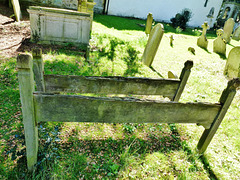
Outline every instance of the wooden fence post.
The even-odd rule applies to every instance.
[[[184,89],[188,79],[191,72],[191,68],[193,67],[193,61],[188,60],[188,61],[185,62],[184,67],[181,73],[180,78],[181,82],[175,95],[172,100],[173,101],[178,102]]]
[[[27,156],[27,163],[28,169],[29,171],[33,171],[34,166],[37,162],[38,140],[38,134],[37,123],[35,119],[35,117],[33,99],[34,84],[32,68],[32,59],[31,55],[25,54],[19,54],[17,58],[18,77],[19,81],[20,98],[21,100],[23,117],[24,129],[26,146]]]
[[[205,129],[198,143],[197,147],[199,151],[200,154],[204,153],[212,139],[221,123],[236,93],[236,89],[240,86],[240,79],[238,78],[234,79],[232,79],[232,80],[228,82],[228,86],[227,87],[223,92],[219,100],[222,107],[212,124],[210,128],[211,129]]]
[[[33,67],[34,77],[36,84],[36,89],[37,91],[41,91],[45,92],[44,77],[43,78],[44,66],[42,56],[42,50],[40,49],[33,49],[32,53],[33,59]]]

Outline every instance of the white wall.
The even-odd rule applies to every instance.
[[[193,16],[188,25],[196,27],[201,26],[203,22],[208,20],[207,16],[211,8],[214,7],[214,17],[212,22],[214,22],[217,16],[219,11],[222,4],[222,0],[209,0],[206,8],[204,5],[206,0],[109,0],[108,14],[111,15],[123,16],[139,18],[146,19],[148,13],[151,12],[155,20],[160,21],[170,22],[170,19],[180,12],[185,8],[191,9]],[[208,22],[212,25],[213,23]]]

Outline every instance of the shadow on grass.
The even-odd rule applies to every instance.
[[[105,26],[109,28],[113,28],[119,30],[132,30],[141,31],[145,31],[145,27],[142,27],[139,25],[147,23],[146,22],[145,20],[144,20],[132,18],[120,17],[116,16],[104,15],[103,15],[98,14],[94,15],[94,21],[98,23],[100,23]]]
[[[212,54],[208,49],[197,46],[200,48],[205,51],[209,54]]]
[[[227,44],[233,47],[235,47],[233,44],[229,43]]]
[[[226,60],[227,59],[226,55],[221,54],[217,53],[221,59]]]
[[[38,44],[30,41],[30,36],[29,38],[23,39],[21,43],[21,44],[17,50],[19,52],[30,52],[34,49],[38,48],[42,49],[42,52],[43,54],[54,53],[54,52],[60,54],[60,53],[68,55],[72,55],[85,56],[86,54],[86,50],[83,50],[82,47],[76,46],[75,46],[71,43],[65,43],[64,45],[48,44]]]
[[[109,138],[105,139],[81,140],[77,137],[77,131],[71,131],[67,138],[63,141],[56,140],[58,137],[59,130],[52,132],[45,131],[44,128],[39,128],[39,132],[43,130],[46,132],[41,132],[40,137],[40,142],[37,167],[36,171],[32,174],[26,171],[26,159],[25,155],[19,158],[17,165],[13,170],[9,172],[9,177],[14,177],[14,175],[31,177],[32,178],[38,176],[42,178],[47,177],[51,179],[53,175],[51,171],[55,170],[59,173],[61,171],[68,172],[71,178],[84,178],[88,179],[97,178],[101,175],[101,177],[116,178],[119,172],[124,167],[128,166],[130,156],[136,158],[140,161],[144,159],[147,154],[156,152],[167,153],[173,151],[180,150],[181,148],[180,138],[177,133],[171,134],[157,134],[151,133],[147,135],[147,141],[136,137],[126,132],[123,139],[115,139]],[[45,122],[43,127],[48,124]]]
[[[200,155],[200,159],[202,163],[203,164],[205,169],[209,174],[209,178],[212,180],[218,180],[219,178],[218,179],[214,172],[210,167],[210,165],[207,159],[203,154],[201,157]]]
[[[214,172],[211,168],[207,159],[204,155],[201,155],[199,158],[201,161],[205,170],[208,172],[209,176],[210,179],[212,180],[216,180],[218,179]],[[197,168],[196,164],[196,160],[197,160],[196,156],[194,156],[192,151],[186,142],[187,141],[182,141],[181,144],[181,148],[186,152],[189,157],[189,161],[196,167],[194,168]],[[177,130],[177,126],[176,128],[175,124],[171,124],[169,125],[171,129],[173,134],[177,134],[177,136],[180,136]]]
[[[181,177],[182,173],[179,169],[175,169],[175,162],[170,157],[172,152],[183,150],[187,155],[187,161],[191,164],[190,169],[183,169],[183,171],[198,172],[202,168],[197,165],[197,158],[193,153],[185,141],[182,141],[175,125],[170,123],[169,127],[170,133],[164,125],[156,124],[151,127],[157,127],[156,131],[152,131],[147,133],[144,139],[136,137],[134,133],[125,132],[122,138],[112,139],[114,138],[99,138],[92,136],[91,137],[85,136],[85,139],[79,139],[79,132],[73,129],[66,134],[63,140],[59,138],[61,127],[61,125],[53,126],[53,124],[46,123],[42,123],[39,129],[40,137],[40,141],[38,157],[38,161],[35,172],[31,174],[26,171],[26,156],[25,154],[18,159],[17,165],[8,173],[8,177],[18,176],[20,178],[26,177],[33,179],[37,177],[50,179],[54,176],[56,178],[67,177],[75,179],[81,178],[88,179],[108,177],[110,179],[119,177],[122,171],[144,165],[146,157],[151,154],[158,153],[163,154],[167,157],[171,167],[164,165],[166,173],[174,173],[177,177]],[[211,169],[207,160],[203,155],[200,158],[204,168],[209,174],[209,179],[218,179]],[[161,162],[161,159],[155,159],[157,162]],[[68,174],[61,174],[61,172],[65,172]],[[112,124],[113,128],[117,125]]]

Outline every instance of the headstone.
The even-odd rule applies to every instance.
[[[231,37],[231,35],[233,31],[234,25],[235,23],[233,18],[230,18],[225,22],[223,30],[224,31],[223,38],[227,43],[230,43]]]
[[[226,56],[226,44],[223,39],[223,33],[224,33],[222,29],[218,29],[217,32],[217,37],[213,42],[213,52]]]
[[[170,37],[170,46],[173,47],[173,44],[174,38],[172,34]]]
[[[238,26],[234,32],[233,37],[233,39],[239,41],[240,39],[240,25],[239,28]]]
[[[145,32],[146,34],[150,34],[152,27],[153,17],[151,13],[149,13],[147,17],[146,25]]]
[[[162,24],[158,23],[159,24],[155,25],[150,34],[149,37],[148,41],[143,54],[142,58],[142,62],[146,65],[150,67],[153,61],[157,51],[163,35],[164,33],[164,28]]]
[[[202,35],[198,38],[197,43],[198,46],[202,48],[207,49],[208,43],[208,41],[206,37],[206,32],[209,27],[208,22],[204,22],[204,24],[202,24],[203,32],[202,30]]]
[[[17,22],[20,22],[21,16],[21,11],[20,7],[19,2],[18,0],[11,0],[11,2],[13,6],[14,12],[16,19]]]
[[[225,75],[229,78],[231,79],[234,78],[240,77],[240,46],[236,46],[238,47],[234,47],[230,52],[228,56],[228,57],[224,71],[224,75]]]

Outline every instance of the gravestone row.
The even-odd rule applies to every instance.
[[[151,13],[149,13],[147,17],[146,27],[145,32],[147,35],[150,34],[148,40],[147,44],[144,51],[142,58],[142,62],[149,67],[151,66],[155,56],[164,33],[164,28],[162,24],[158,24],[152,28],[153,17]],[[230,42],[233,29],[234,25],[234,22],[232,18],[231,18],[226,21],[226,22],[223,29],[218,29],[217,32],[217,37],[213,42],[213,52],[217,53],[221,55],[226,56],[226,44]],[[224,75],[231,79],[232,78],[240,77],[240,46],[232,49],[229,54],[224,71]],[[203,30],[202,31],[202,35],[198,38],[197,43],[198,46],[204,49],[207,49],[208,43],[208,41],[206,37],[207,29],[210,27],[206,21],[202,26]],[[240,27],[238,27],[235,31],[233,35],[233,39],[239,40],[240,38]],[[170,37],[170,46],[173,47],[173,41],[174,39],[172,34]],[[195,55],[195,49],[191,47],[187,49]]]

